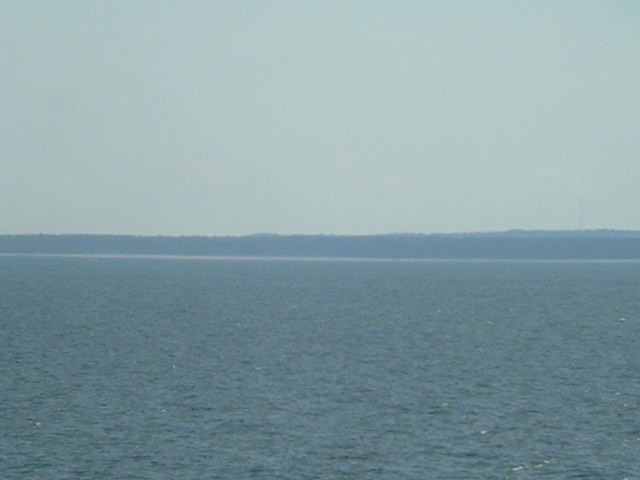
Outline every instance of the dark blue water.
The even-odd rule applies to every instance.
[[[640,479],[640,262],[340,262],[31,257],[0,257],[0,477],[10,479],[527,479]]]

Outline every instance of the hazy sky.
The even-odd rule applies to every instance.
[[[53,1],[1,0],[0,17],[0,233],[97,233],[239,235],[261,232],[345,234],[597,228],[640,229],[640,2],[636,0],[522,1],[354,1],[344,0],[240,1]]]

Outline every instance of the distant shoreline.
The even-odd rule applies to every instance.
[[[640,259],[640,231],[595,230],[589,231],[515,231],[456,234],[398,234],[351,236],[329,235],[279,235],[265,234],[233,237],[227,236],[183,236],[179,237],[159,236],[72,234],[0,235],[0,254],[29,254],[115,256],[147,256],[236,259],[263,259],[422,260],[608,260],[621,260]]]
[[[640,263],[640,258],[381,258],[361,257],[357,258],[347,257],[310,257],[294,256],[286,257],[264,256],[211,256],[189,255],[155,255],[133,254],[68,254],[46,253],[0,253],[0,258],[42,258],[79,259],[132,260],[184,261],[219,262],[278,262],[342,263],[425,263],[499,263],[503,262],[510,263],[634,263]]]

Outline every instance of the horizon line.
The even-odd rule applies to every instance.
[[[593,228],[587,229],[535,229],[513,228],[515,229],[501,230],[457,231],[447,232],[399,232],[377,233],[357,233],[353,234],[343,233],[292,233],[260,232],[244,234],[171,234],[158,233],[154,234],[146,233],[141,234],[133,233],[80,233],[76,232],[54,233],[41,232],[33,233],[0,233],[0,236],[10,236],[14,237],[27,236],[109,236],[113,237],[180,238],[239,238],[262,237],[372,237],[399,236],[457,236],[480,235],[523,234],[579,234],[602,233],[640,233],[640,229]]]

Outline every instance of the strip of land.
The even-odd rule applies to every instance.
[[[403,234],[348,236],[326,235],[279,235],[265,234],[245,236],[149,236],[74,234],[0,235],[0,253],[9,254],[135,255],[214,256],[247,257],[375,258],[404,259],[631,259],[640,259],[640,231],[597,230],[585,231],[527,231],[516,230],[504,232],[449,234]]]

